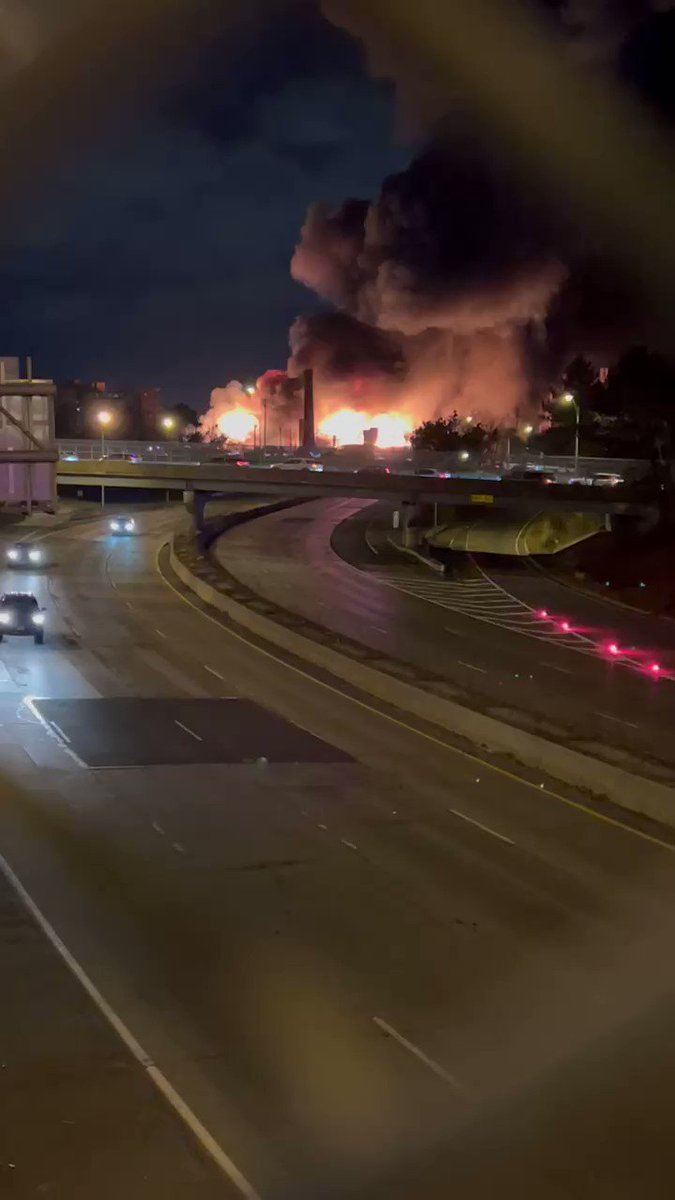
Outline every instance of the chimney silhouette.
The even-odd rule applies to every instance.
[[[302,424],[302,450],[309,453],[316,450],[315,435],[314,402],[313,385],[313,368],[306,368],[303,372],[303,390],[304,402]]]

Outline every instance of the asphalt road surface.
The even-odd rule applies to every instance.
[[[228,569],[258,592],[377,649],[447,677],[472,706],[633,770],[675,783],[675,625],[585,596],[520,562],[499,557],[469,559],[458,554],[455,572],[444,579],[404,558],[387,543],[384,526],[392,518],[379,507],[349,500],[317,502],[244,525],[219,540],[216,552]],[[649,666],[658,661],[659,677],[650,676]],[[622,653],[614,658],[608,650],[613,642]],[[567,633],[560,629],[563,619],[571,626]],[[538,616],[543,609],[555,620]]]
[[[673,929],[675,858],[668,834],[623,824],[448,746],[439,738],[247,642],[168,585],[157,571],[157,550],[175,515],[139,514],[139,537],[114,541],[96,521],[53,536],[50,570],[28,575],[4,573],[2,585],[35,589],[49,612],[45,646],[17,640],[0,647],[0,759],[3,769],[0,840],[4,857],[109,1009],[143,1049],[141,1078],[123,1044],[101,1050],[101,1089],[114,1062],[142,1089],[158,1071],[175,1103],[162,1127],[159,1094],[147,1099],[148,1139],[139,1135],[138,1095],[127,1108],[137,1141],[122,1190],[109,1168],[111,1146],[124,1154],[125,1129],[97,1114],[55,1159],[49,1026],[55,1004],[86,1012],[98,1038],[108,1036],[89,997],[68,1001],[36,973],[41,1000],[24,1007],[24,1041],[33,1029],[40,1054],[29,1063],[10,1035],[1,1057],[34,1100],[30,1125],[31,1175],[25,1163],[27,1141],[21,1120],[9,1126],[23,1153],[2,1166],[2,1196],[53,1195],[73,1200],[260,1196],[264,1200],[447,1200],[493,1200],[495,1195],[626,1200],[672,1196],[672,1082],[675,1065]],[[37,928],[25,962],[48,951]],[[0,993],[0,1032],[12,1001],[5,987]]]

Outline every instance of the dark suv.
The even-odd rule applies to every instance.
[[[5,635],[20,636],[33,636],[35,644],[42,644],[44,640],[44,610],[40,608],[35,594],[22,592],[8,592],[0,595],[0,642]]]

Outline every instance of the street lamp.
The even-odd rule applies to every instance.
[[[533,432],[534,427],[530,424],[526,424],[523,429],[523,433],[527,439]]]
[[[100,427],[101,433],[101,459],[105,460],[105,432],[112,422],[112,413],[108,410],[99,410],[96,415],[96,419]],[[102,478],[100,492],[101,508],[103,509],[105,505],[105,486]]]
[[[580,406],[572,392],[567,391],[561,395],[560,402],[566,405],[573,405],[575,413],[575,437],[574,444],[575,470],[578,474],[579,462],[579,445],[580,423]]]
[[[161,419],[160,424],[163,429],[168,432],[174,429],[176,425],[176,417],[169,415],[164,415]]]
[[[112,414],[107,410],[101,410],[96,414],[96,418],[101,430],[101,457],[105,458],[105,432],[112,422]]]
[[[256,391],[256,386],[252,384],[248,384],[244,389],[247,395],[251,396],[255,395]]]

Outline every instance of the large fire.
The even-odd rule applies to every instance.
[[[235,407],[220,415],[217,422],[220,432],[233,442],[244,442],[251,438],[257,422],[256,414],[242,407]]]
[[[378,429],[377,446],[385,448],[403,447],[407,444],[412,427],[412,422],[400,414],[394,413],[381,413],[371,416],[361,411],[349,409],[339,409],[326,417],[319,423],[319,432],[322,436],[334,439],[337,445],[353,445],[362,443],[364,429],[374,427]]]

